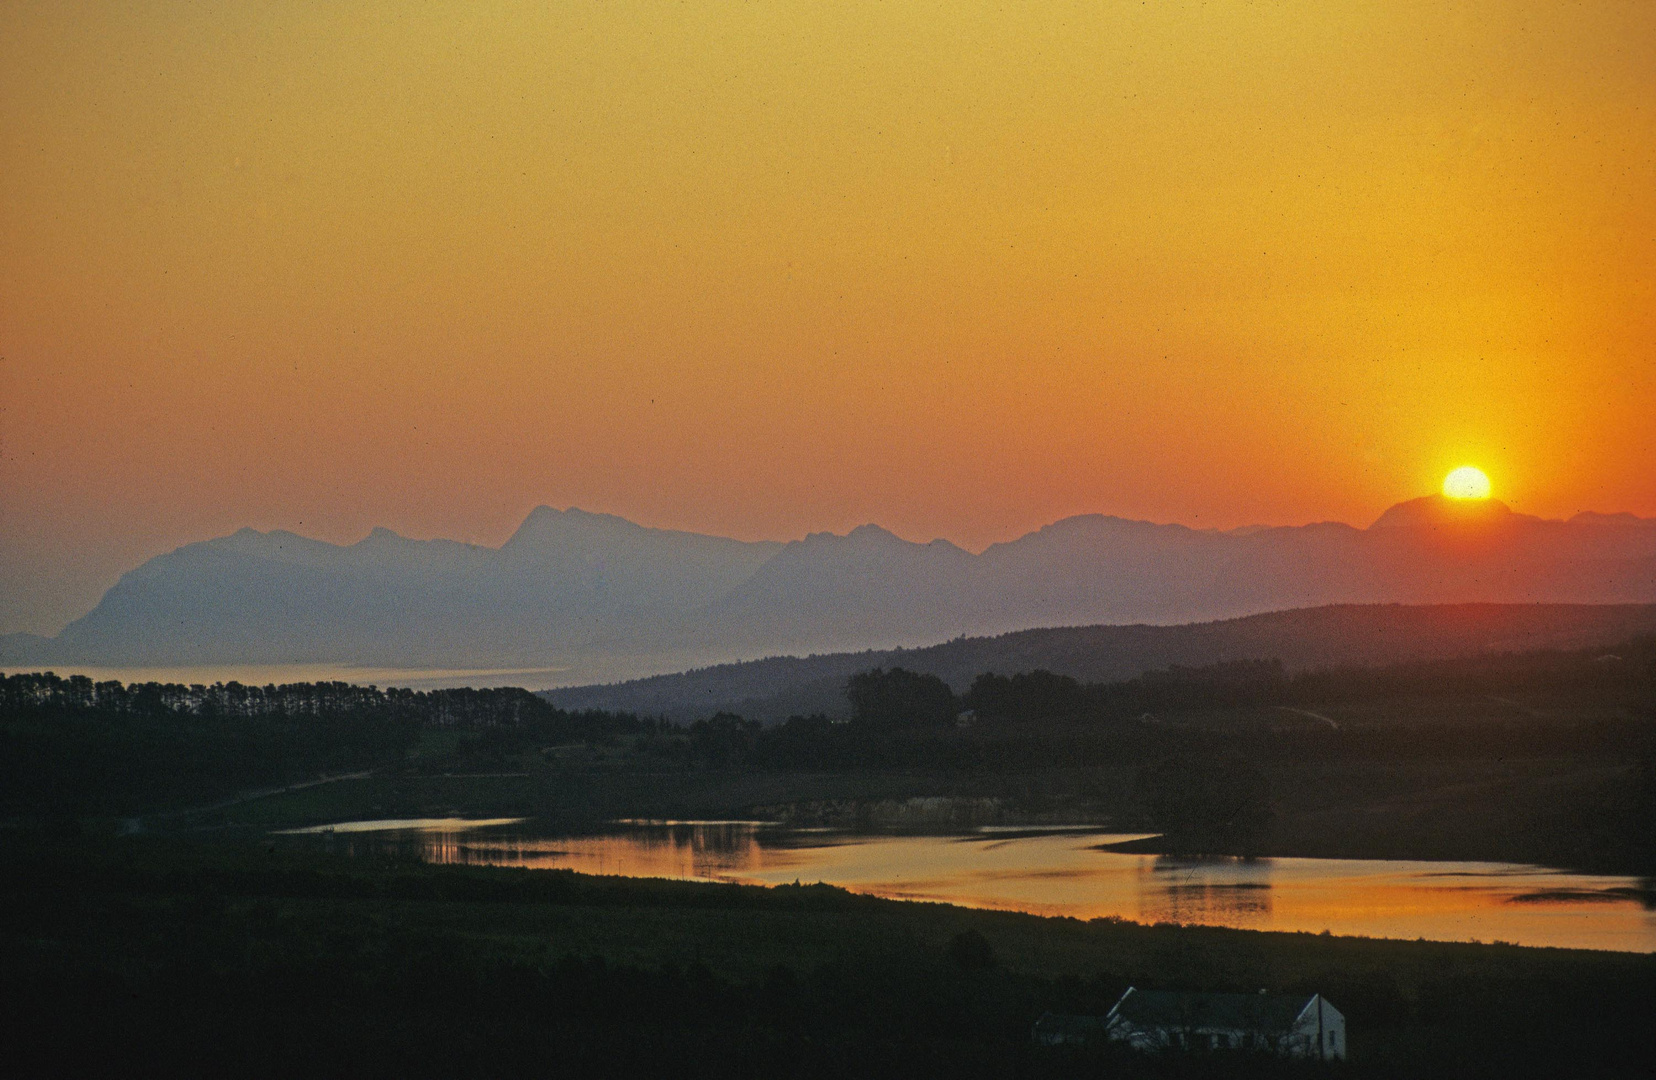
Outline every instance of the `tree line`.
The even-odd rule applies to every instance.
[[[1641,790],[1656,807],[1656,726],[1649,688],[1656,642],[1645,640],[1607,651],[1500,656],[1372,669],[1292,673],[1276,660],[1235,661],[1198,668],[1174,667],[1118,682],[1089,684],[1049,671],[980,674],[960,695],[938,676],[891,667],[856,673],[844,684],[851,717],[797,716],[771,727],[722,712],[684,727],[626,712],[567,711],[524,689],[382,689],[337,682],[276,685],[123,683],[46,673],[0,676],[0,813],[120,814],[210,802],[244,791],[333,774],[385,768],[442,771],[513,766],[549,747],[577,744],[613,747],[599,755],[614,765],[762,772],[922,769],[941,772],[1001,771],[1227,759],[1248,761],[1486,756],[1496,741],[1502,754],[1604,753],[1640,763]],[[1603,691],[1617,707],[1586,716],[1510,717],[1478,727],[1458,719],[1334,728],[1308,722],[1280,732],[1277,724],[1189,725],[1178,714],[1262,706],[1307,707],[1409,694],[1510,692],[1519,688]],[[1241,803],[1261,801],[1251,788]]]
[[[665,722],[628,713],[593,710],[567,711],[522,688],[456,688],[425,690],[363,686],[338,681],[257,686],[235,682],[201,684],[96,682],[82,675],[63,677],[49,672],[0,676],[0,716],[10,719],[79,716],[185,721],[244,720],[285,721],[350,719],[357,722],[402,724],[417,727],[474,729],[498,727],[529,730],[562,741],[647,732],[661,727]]]
[[[660,730],[666,722],[625,713],[564,711],[523,689],[381,689],[336,682],[251,686],[233,682],[208,685],[102,682],[47,673],[0,676],[0,814],[38,815],[66,821],[85,815],[144,813],[214,802],[245,792],[336,774],[403,766],[428,730],[457,729],[465,742],[514,751],[556,743],[598,742]]]
[[[979,721],[1017,722],[1062,719],[1133,718],[1148,712],[1194,709],[1329,704],[1415,695],[1510,693],[1516,691],[1601,691],[1620,695],[1646,693],[1656,685],[1656,638],[1640,638],[1614,648],[1564,652],[1505,653],[1451,660],[1290,672],[1279,659],[1249,659],[1195,667],[1173,666],[1117,682],[1084,683],[1070,676],[1039,669],[1007,675],[990,672],[979,674],[966,692],[957,695],[940,676],[897,668],[864,671],[847,680],[845,694],[852,707],[851,723],[870,729],[924,728]]]

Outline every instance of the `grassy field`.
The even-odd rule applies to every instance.
[[[9,1031],[7,1057],[27,1074],[81,1074],[118,1060],[125,1072],[400,1075],[521,1075],[526,1071],[613,1075],[918,1076],[1211,1075],[1494,1076],[1543,1075],[1648,1076],[1656,1055],[1656,959],[1631,955],[1385,941],[1060,919],[877,900],[822,886],[771,889],[585,877],[567,872],[428,866],[250,844],[154,838],[51,838],[11,832],[0,845],[0,976]],[[1233,1059],[1150,1059],[1038,1054],[1028,1028],[1041,1011],[1102,1012],[1126,986],[1322,992],[1349,1016],[1350,1067],[1323,1070]],[[987,950],[961,950],[963,936],[987,943]]]

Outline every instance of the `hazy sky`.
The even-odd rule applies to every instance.
[[[1531,513],[1656,508],[1656,3],[1612,3],[838,2],[551,3],[0,3],[0,630],[56,631],[143,557],[246,525],[354,541],[373,525],[497,544],[536,503],[611,511],[648,524],[775,539],[875,520],[914,540],[944,535],[974,549],[1072,513],[1102,512],[1203,525],[1371,519],[1392,502],[1429,491],[1452,465],[1481,464],[1504,499]]]

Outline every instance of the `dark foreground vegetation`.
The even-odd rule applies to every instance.
[[[820,886],[769,889],[583,877],[569,872],[447,867],[269,843],[264,830],[366,817],[524,815],[572,823],[618,817],[765,817],[805,824],[937,827],[903,815],[917,803],[948,806],[952,824],[1084,821],[1162,833],[1156,845],[1193,851],[1511,859],[1639,873],[1656,867],[1656,743],[1652,743],[1651,642],[1618,648],[1293,674],[1272,663],[1216,664],[1091,685],[1041,671],[979,678],[961,697],[935,677],[892,668],[856,673],[846,688],[853,719],[802,716],[768,727],[726,712],[681,727],[624,713],[566,711],[522,690],[410,692],[343,686],[128,686],[29,674],[0,679],[0,1001],[9,1070],[22,1075],[632,1075],[809,1077],[1648,1076],[1656,1059],[1656,962],[1649,957],[1050,919],[883,901]],[[1128,987],[1323,993],[1348,1015],[1351,1063],[1341,1067],[1222,1055],[1138,1057],[1107,1046],[1056,1052],[1032,1046],[1030,1026],[1043,1011],[1099,1015]]]
[[[1656,960],[1636,955],[1367,940],[1057,919],[877,900],[822,886],[762,888],[587,877],[568,872],[427,866],[284,847],[147,838],[65,840],[12,829],[0,837],[0,1002],[12,1075],[123,1075],[917,1077],[1383,1077],[1648,1076],[1656,1055]],[[1057,1053],[1032,1046],[1030,1026],[1043,1011],[1101,1014],[1126,986],[1322,992],[1348,1015],[1351,1062],[1341,1067],[1216,1054],[1141,1058],[1106,1047]]]

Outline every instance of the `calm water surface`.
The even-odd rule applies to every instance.
[[[1132,920],[1444,941],[1504,941],[1526,945],[1656,952],[1656,912],[1649,904],[1651,882],[1629,877],[1573,874],[1538,867],[1497,863],[1283,858],[1198,860],[1102,851],[1099,846],[1133,837],[1090,830],[984,830],[957,836],[868,835],[788,829],[752,822],[618,822],[600,831],[580,834],[544,833],[525,820],[432,819],[347,823],[307,830],[332,847],[355,853],[410,852],[432,862],[575,869],[586,873],[762,884],[822,881],[872,895],[1084,918],[1107,916]]]

